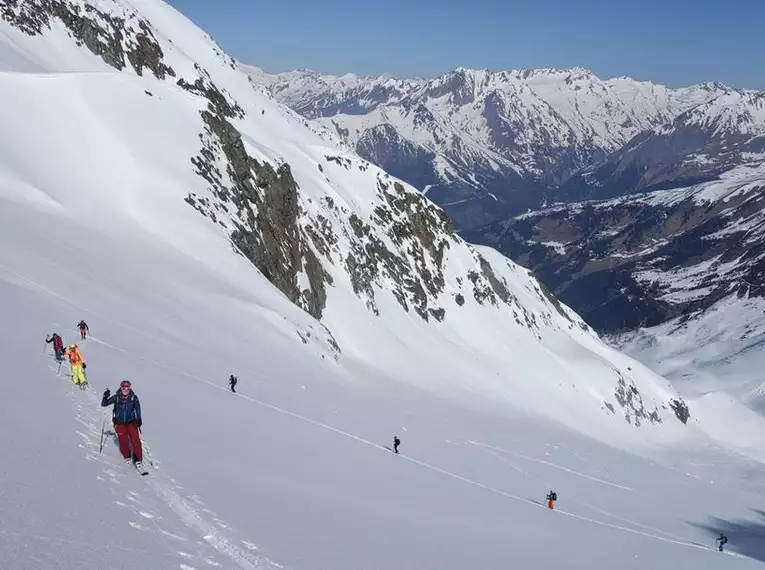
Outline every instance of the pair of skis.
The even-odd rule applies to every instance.
[[[102,426],[99,450],[99,455],[102,452],[104,444],[105,428],[106,422],[106,418],[103,419]],[[143,471],[138,469],[136,459],[134,454],[132,460],[132,465],[141,476],[145,476],[149,474],[148,469],[147,471],[144,467]],[[145,445],[143,444],[142,435],[139,428],[139,436],[141,439],[142,446],[146,452],[148,451]],[[149,462],[153,467],[153,461],[149,458]]]

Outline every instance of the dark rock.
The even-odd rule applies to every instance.
[[[674,412],[679,421],[686,425],[690,417],[690,413],[688,407],[682,399],[674,399],[670,401],[670,406]]]

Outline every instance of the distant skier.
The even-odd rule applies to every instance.
[[[46,343],[53,343],[53,346],[56,360],[59,362],[63,361],[64,353],[63,340],[61,336],[56,333],[51,333],[53,334],[46,338]]]
[[[129,466],[135,457],[135,467],[140,473],[145,473],[142,463],[142,445],[139,431],[142,425],[140,402],[137,396],[132,390],[130,381],[124,379],[120,384],[120,390],[114,395],[110,397],[110,390],[106,389],[103,394],[101,405],[103,407],[113,405],[113,422],[118,439],[120,451],[125,461]]]
[[[71,369],[71,375],[73,383],[82,387],[87,382],[83,371],[86,366],[81,352],[76,344],[71,344],[69,348],[65,350],[65,353],[69,358]]]
[[[236,377],[232,374],[229,380],[230,390],[236,394],[235,387],[238,381],[237,377]]]
[[[82,341],[86,338],[89,328],[87,324],[86,324],[84,320],[81,320],[78,324],[79,331],[81,336]]]
[[[557,494],[555,491],[551,490],[546,497],[547,503],[547,507],[550,509],[554,509],[555,505],[555,503],[557,500]]]
[[[394,453],[398,454],[399,453],[398,448],[401,442],[401,440],[397,437],[399,436],[394,436],[393,440],[393,444],[394,448],[393,449]]]
[[[724,550],[724,545],[728,542],[728,538],[721,533],[719,538],[717,538],[715,542],[718,543],[718,550],[721,552],[725,551]]]

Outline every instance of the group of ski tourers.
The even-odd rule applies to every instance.
[[[140,401],[132,390],[130,381],[123,380],[117,393],[111,396],[109,388],[104,391],[101,404],[102,407],[113,406],[112,415],[112,422],[118,439],[120,451],[127,464],[133,464],[140,473],[147,474],[143,466],[143,452],[140,431],[142,424]],[[84,372],[86,366],[80,349],[74,342],[64,349],[64,342],[61,336],[54,332],[46,337],[46,345],[52,343],[56,360],[60,365],[64,362],[64,357],[68,357],[70,361],[72,382],[83,390],[87,382]],[[88,326],[83,319],[77,326],[81,340],[86,340],[89,330]]]
[[[71,369],[71,374],[72,382],[84,389],[87,380],[84,371],[86,367],[82,354],[77,344],[73,343],[65,348],[63,338],[56,333],[46,336],[46,344],[52,343],[56,360],[60,366],[63,362],[65,357],[68,357]],[[77,326],[80,333],[81,340],[85,339],[89,330],[88,326],[82,319]]]
[[[148,474],[143,466],[143,450],[141,438],[142,419],[140,401],[134,392],[130,380],[121,380],[119,391],[112,396],[109,388],[103,391],[101,407],[113,406],[112,421],[118,440],[120,451],[127,465],[133,464],[142,475]],[[66,355],[70,360],[73,384],[83,387],[87,383],[83,371],[86,366],[79,348],[75,343],[64,349],[63,339],[56,332],[46,336],[46,344],[52,343],[56,360],[60,365]],[[553,510],[558,499],[555,490],[551,490],[545,498],[547,508]],[[82,340],[86,339],[89,329],[84,320],[77,325]],[[719,551],[723,551],[728,538],[721,533],[715,542]],[[236,393],[235,387],[239,379],[231,373],[228,383],[231,392]],[[398,436],[394,436],[392,451],[397,454],[401,441]]]

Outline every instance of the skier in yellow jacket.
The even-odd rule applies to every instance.
[[[72,382],[77,385],[83,386],[86,381],[83,371],[85,365],[81,351],[76,344],[72,344],[66,349],[65,353],[69,358],[71,369]]]

